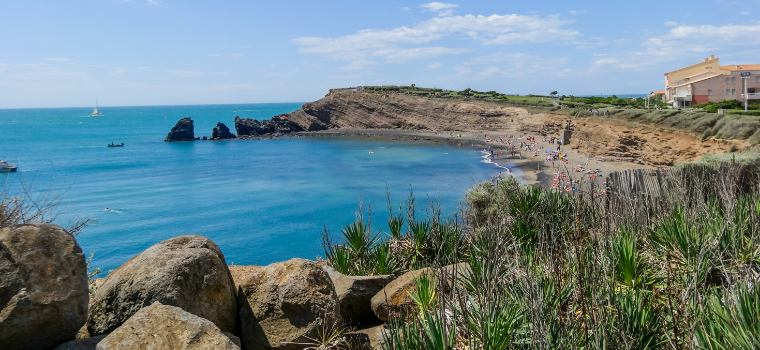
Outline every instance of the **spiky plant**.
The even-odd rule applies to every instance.
[[[757,283],[752,285],[744,282],[739,284],[733,292],[723,296],[713,295],[709,300],[706,317],[696,331],[695,336],[699,349],[760,349],[760,287]]]

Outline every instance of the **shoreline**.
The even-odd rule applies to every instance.
[[[646,167],[640,164],[616,161],[614,162],[597,160],[593,155],[583,154],[567,145],[561,149],[563,157],[567,156],[567,163],[558,160],[548,161],[544,159],[545,151],[554,148],[543,136],[510,130],[492,131],[448,131],[369,129],[335,129],[307,132],[297,132],[287,137],[371,137],[392,142],[431,142],[470,148],[482,151],[490,147],[495,154],[491,162],[497,167],[505,169],[510,173],[501,175],[505,177],[511,174],[526,185],[538,184],[546,188],[567,186],[568,180],[571,185],[597,182],[596,179],[606,179],[607,175],[612,172]],[[536,156],[523,150],[515,156],[505,155],[510,140],[514,146],[532,136],[536,139],[532,143]],[[580,164],[584,164],[583,172],[577,171]],[[586,170],[597,171],[592,174],[586,172]],[[519,170],[513,173],[513,169]]]

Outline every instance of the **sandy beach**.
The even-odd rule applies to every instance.
[[[338,129],[312,132],[295,133],[300,137],[368,137],[390,141],[421,142],[431,142],[456,147],[465,147],[480,151],[487,150],[493,151],[492,162],[504,169],[501,173],[502,179],[513,174],[527,184],[538,184],[547,188],[556,187],[564,190],[586,186],[592,182],[602,185],[610,172],[644,167],[643,165],[631,163],[603,161],[596,159],[594,155],[580,153],[569,146],[561,146],[558,153],[556,143],[550,143],[551,139],[543,136],[509,130],[499,131],[428,131],[369,129]],[[557,159],[547,160],[546,156],[555,154]],[[554,153],[546,152],[553,149]]]

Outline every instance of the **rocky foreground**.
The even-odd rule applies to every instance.
[[[302,349],[313,346],[321,333],[352,327],[367,329],[345,335],[355,348],[377,348],[383,326],[376,326],[394,314],[410,308],[413,304],[408,292],[414,287],[414,278],[423,270],[410,272],[397,278],[390,276],[355,277],[343,275],[320,262],[299,259],[263,266],[228,266],[220,249],[210,240],[201,236],[181,236],[158,243],[133,258],[103,279],[92,296],[88,294],[88,272],[84,254],[72,235],[58,226],[40,224],[16,226],[0,230],[0,349],[66,349],[70,350],[145,349]]]

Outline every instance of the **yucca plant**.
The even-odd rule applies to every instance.
[[[437,298],[436,287],[436,278],[427,272],[423,273],[415,279],[415,289],[408,293],[410,297],[423,314],[431,310],[435,307]]]
[[[625,287],[638,289],[643,287],[648,284],[649,270],[644,258],[637,247],[633,232],[628,227],[624,227],[617,236],[613,238],[611,251],[613,256],[615,279],[618,284]]]
[[[664,332],[661,328],[659,312],[658,308],[653,307],[654,301],[650,293],[640,290],[629,290],[623,292],[617,296],[618,304],[618,315],[619,317],[618,326],[623,332],[622,336],[625,338],[622,342],[627,349],[658,349],[667,343],[667,339],[663,336]]]
[[[456,330],[456,325],[453,324],[448,327],[437,312],[424,312],[421,318],[413,317],[407,322],[404,317],[393,319],[390,324],[389,331],[383,333],[383,342],[381,346],[383,350],[452,350],[455,348]]]
[[[327,260],[332,267],[337,271],[345,275],[350,275],[354,274],[355,270],[354,261],[352,251],[336,244],[335,246],[327,247],[325,251],[326,256]]]
[[[380,235],[371,235],[369,226],[362,221],[364,220],[358,220],[353,223],[346,224],[342,231],[345,246],[350,249],[353,256],[357,259],[362,260],[367,254],[378,240]]]
[[[430,230],[430,223],[424,219],[419,221],[413,221],[409,223],[410,228],[409,243],[411,259],[411,263],[413,266],[423,261],[428,256],[427,251],[428,237]]]
[[[399,269],[399,262],[397,257],[393,256],[391,252],[390,246],[388,241],[383,241],[376,245],[373,251],[374,261],[374,268],[376,273],[380,275],[391,275],[397,273]]]
[[[695,335],[699,348],[704,349],[760,349],[760,286],[756,284],[752,285],[742,282],[736,288],[734,292],[722,297],[718,295],[713,295],[708,302],[706,316],[701,326],[697,328]]]
[[[469,300],[469,310],[464,310],[468,327],[474,336],[472,343],[473,348],[487,350],[500,350],[512,348],[515,345],[527,345],[530,341],[526,337],[528,329],[525,317],[521,309],[512,303],[505,302],[503,299],[493,300],[488,305],[482,306],[471,297]]]
[[[400,239],[404,224],[405,220],[404,215],[398,214],[400,215],[393,215],[389,216],[388,221],[388,225],[392,238],[396,239]]]

